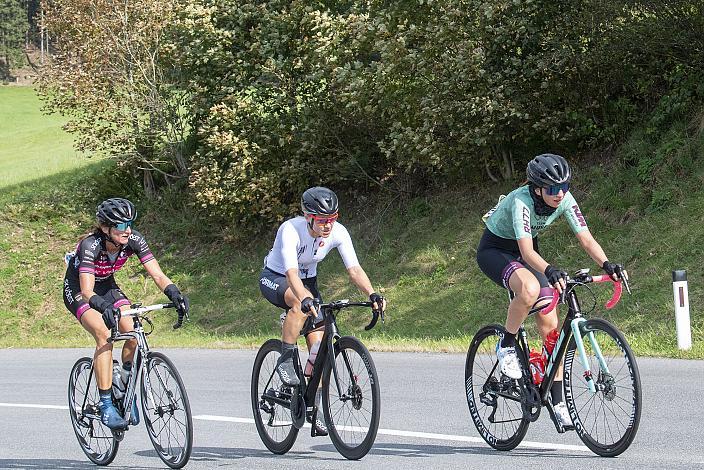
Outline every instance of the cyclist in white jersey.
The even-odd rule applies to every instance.
[[[316,348],[323,336],[323,318],[319,317],[316,306],[320,299],[317,283],[317,265],[335,247],[340,254],[351,281],[374,303],[373,309],[386,309],[386,300],[374,290],[368,276],[359,264],[350,236],[346,228],[338,222],[338,199],[334,192],[325,187],[312,187],[303,193],[301,200],[303,215],[287,220],[279,227],[273,247],[265,259],[264,267],[260,277],[260,289],[265,298],[274,305],[288,311],[282,327],[282,353],[276,369],[282,381],[292,387],[300,384],[293,365],[293,356],[296,352],[295,344],[306,321],[311,321],[316,328],[306,336],[308,350]],[[308,420],[316,425],[316,434],[327,435],[324,424],[316,417],[308,416]],[[320,401],[320,390],[316,396],[316,402]]]
[[[515,347],[516,333],[532,308],[542,304],[546,306],[555,288],[560,294],[565,287],[566,272],[549,264],[539,253],[537,234],[563,214],[583,249],[615,280],[626,275],[623,266],[609,262],[602,248],[591,234],[579,207],[569,190],[572,175],[568,164],[563,157],[553,154],[541,154],[528,163],[527,170],[528,185],[521,186],[500,200],[499,204],[483,217],[487,226],[477,249],[477,261],[481,270],[497,284],[511,290],[515,295],[509,306],[505,333],[496,347],[501,373],[513,379],[521,379],[521,370]],[[561,367],[551,389],[551,396],[558,418],[565,427],[573,425],[563,399]],[[536,316],[538,329],[545,342],[548,334],[558,326],[557,308],[546,314]]]

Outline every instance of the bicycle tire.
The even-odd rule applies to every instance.
[[[92,358],[84,357],[77,360],[71,371],[68,386],[68,398],[69,412],[73,428],[80,446],[87,457],[95,464],[101,466],[109,465],[114,459],[119,448],[119,443],[113,436],[111,430],[100,421],[98,408],[99,396],[95,380],[90,381]],[[83,416],[83,410],[90,409],[96,418],[90,418]],[[88,395],[85,408],[81,411],[86,395]],[[88,381],[92,382],[89,390]]]
[[[381,401],[378,377],[374,363],[368,350],[357,338],[347,336],[335,341],[334,350],[338,378],[343,394],[350,396],[350,399],[342,400],[337,395],[337,389],[334,379],[331,384],[332,366],[327,360],[323,370],[322,383],[322,403],[324,415],[330,438],[338,452],[346,458],[352,460],[359,460],[368,453],[374,442],[378,431]],[[345,409],[348,413],[347,418],[339,422]],[[364,437],[360,441],[354,438],[361,433]],[[337,396],[337,400],[331,403],[331,395]],[[369,413],[367,418],[363,412]],[[372,406],[370,411],[366,406]]]
[[[496,393],[503,388],[511,387],[504,382],[498,369],[498,359],[496,355],[496,346],[501,334],[505,331],[503,326],[496,324],[483,327],[475,335],[468,349],[465,366],[465,390],[471,419],[480,435],[490,446],[498,450],[505,451],[514,449],[525,437],[530,422],[523,412],[520,395],[515,398],[518,400],[508,399]],[[520,349],[518,341],[515,348]],[[520,358],[521,352],[517,351]],[[491,419],[496,420],[492,424]]]
[[[148,434],[155,450],[162,461],[171,468],[181,468],[187,464],[191,456],[193,441],[193,425],[190,405],[186,390],[181,377],[171,360],[165,355],[159,352],[148,352],[145,367],[140,385],[141,398],[143,415]],[[151,395],[154,399],[153,408],[147,390],[146,378],[151,386]],[[161,438],[166,430],[165,441]],[[178,439],[174,443],[171,438]]]
[[[254,361],[251,383],[251,394],[252,408],[257,431],[263,443],[272,453],[281,455],[289,451],[295,442],[298,434],[299,429],[293,426],[290,409],[266,400],[265,393],[269,392],[277,397],[283,394],[290,395],[292,388],[283,384],[275,370],[277,360],[280,355],[282,344],[280,340],[270,339],[261,346]],[[268,388],[264,390],[267,385],[270,377],[271,381]],[[285,421],[277,421],[278,418],[285,418]]]
[[[631,444],[637,432],[640,420],[642,404],[642,392],[639,372],[635,357],[623,334],[612,324],[602,319],[590,319],[580,325],[590,371],[600,371],[595,378],[597,390],[592,396],[585,380],[584,367],[580,360],[575,361],[575,355],[579,358],[574,337],[569,343],[565,359],[564,373],[565,401],[577,433],[586,446],[598,455],[608,457],[617,456],[626,450]],[[609,372],[602,371],[588,336],[589,331],[593,333],[604,358]],[[589,415],[593,410],[594,416]]]

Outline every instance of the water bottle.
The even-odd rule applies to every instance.
[[[304,375],[307,377],[311,377],[313,368],[315,362],[320,345],[320,341],[317,342],[315,342],[311,348],[309,356],[304,370]]]
[[[557,327],[548,334],[544,343],[542,352],[543,356],[543,365],[546,365],[549,357],[552,353],[556,344],[557,340],[559,336],[559,332]]]
[[[545,363],[543,359],[543,355],[539,352],[535,350],[531,349],[529,357],[529,361],[530,369],[535,385],[540,385],[544,377],[544,373]]]
[[[125,391],[125,382],[123,381],[122,368],[117,361],[113,360],[113,394],[116,400],[122,399],[124,395]]]

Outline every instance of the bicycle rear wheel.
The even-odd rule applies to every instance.
[[[192,449],[193,435],[193,426],[190,406],[185,387],[178,371],[168,357],[158,352],[149,352],[147,356],[146,365],[140,385],[142,408],[146,427],[153,446],[162,461],[171,468],[181,468],[189,461]]]
[[[499,325],[488,325],[479,330],[473,339],[468,350],[465,367],[465,386],[470,415],[480,435],[489,445],[498,450],[511,450],[521,442],[527,431],[530,420],[524,415],[521,403],[522,398],[520,389],[513,380],[501,375],[496,354],[496,347],[500,335],[505,329]],[[521,347],[517,342],[516,348]]]
[[[110,429],[102,424],[98,407],[99,397],[95,379],[91,380],[91,373],[92,359],[83,356],[74,365],[70,374],[68,388],[68,403],[71,422],[81,449],[93,463],[103,466],[110,464],[116,456],[120,443],[114,438]]]
[[[264,343],[257,353],[253,367],[251,383],[251,397],[253,413],[257,431],[264,444],[274,454],[284,454],[289,451],[295,442],[299,430],[293,426],[290,409],[281,404],[286,400],[290,404],[291,396],[295,389],[282,383],[275,370],[277,361],[280,356],[282,344],[280,340],[270,339]]]
[[[354,337],[342,337],[334,345],[337,377],[343,396],[339,395],[331,364],[327,357],[322,379],[322,405],[331,440],[338,451],[347,459],[356,460],[365,456],[373,445],[378,430],[381,404],[378,376],[372,359],[366,347]]]
[[[585,369],[579,356],[574,338],[569,343],[565,359],[564,374],[564,382],[566,403],[577,432],[585,445],[598,455],[611,457],[621,454],[630,446],[637,432],[641,413],[641,387],[639,373],[635,358],[623,335],[610,323],[602,319],[590,319],[580,325],[589,370]],[[597,390],[594,395],[590,392],[586,378],[591,376]],[[590,333],[594,338],[594,343],[590,339]],[[603,368],[599,356],[603,358]]]

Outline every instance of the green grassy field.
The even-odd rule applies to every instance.
[[[36,147],[28,145],[20,153],[5,145],[7,130],[17,137],[28,131],[17,125],[0,127],[0,162],[12,161],[1,177],[14,183],[35,173],[31,183],[0,185],[0,228],[5,236],[0,241],[0,347],[41,346],[89,346],[92,341],[64,308],[61,296],[64,252],[72,249],[81,233],[90,228],[96,204],[104,197],[120,194],[135,198],[141,210],[137,228],[145,234],[163,269],[192,298],[192,319],[183,330],[171,331],[172,314],[158,315],[152,342],[159,346],[256,347],[267,337],[278,336],[278,311],[260,296],[257,283],[262,261],[273,240],[276,227],[245,242],[233,243],[231,233],[205,223],[196,209],[175,191],[153,201],[139,200],[134,187],[123,187],[111,177],[111,163],[90,163],[70,152],[70,138],[41,137],[42,121],[51,134],[61,121],[39,115],[37,101],[13,89],[15,105],[21,107],[35,134]],[[596,285],[593,290],[597,297],[595,316],[607,318],[623,329],[638,354],[693,358],[704,358],[704,316],[701,306],[702,252],[704,196],[700,190],[704,175],[699,156],[704,148],[701,133],[674,146],[670,137],[657,145],[636,134],[613,158],[596,158],[578,169],[573,191],[596,237],[613,260],[627,264],[632,278],[633,296],[625,296],[615,309],[605,312],[603,304],[611,294],[607,285]],[[482,229],[481,215],[494,204],[498,195],[512,190],[515,182],[475,189],[464,187],[405,201],[393,194],[379,196],[364,212],[343,197],[340,221],[350,229],[361,261],[373,282],[390,299],[386,323],[367,333],[362,329],[369,319],[368,311],[345,311],[339,316],[342,334],[355,334],[375,350],[465,351],[475,330],[485,323],[505,321],[506,293],[481,274],[473,258]],[[573,270],[586,266],[598,271],[562,222],[541,236],[541,252],[553,264]],[[676,346],[671,269],[689,270],[694,346],[690,352],[680,352]],[[334,254],[319,267],[321,289],[326,299],[360,296],[349,287],[340,258]],[[132,299],[150,302],[164,299],[134,259],[118,275],[118,281]],[[657,175],[674,174],[677,178],[655,178],[649,184],[640,167],[623,166],[629,152],[636,152],[647,145],[655,156],[650,171]],[[63,158],[55,172],[36,173],[36,155],[48,147]],[[583,292],[583,305],[588,308],[593,304],[589,292]],[[7,90],[0,87],[0,101],[6,110]]]

